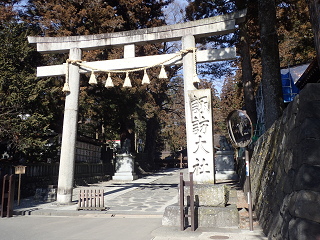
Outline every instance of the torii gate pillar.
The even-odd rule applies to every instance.
[[[78,113],[80,85],[80,76],[79,67],[70,63],[69,68],[69,87],[73,90],[66,94],[63,127],[61,148],[61,152],[59,170],[58,184],[57,195],[57,201],[61,204],[66,204],[71,203],[72,199],[73,185],[74,177],[75,159],[76,141],[77,133]],[[81,60],[82,51],[78,48],[71,48],[69,54],[69,58],[73,60]]]
[[[197,90],[196,85],[195,87],[193,83],[194,65],[194,57],[193,52],[188,52],[183,58],[183,68],[184,88],[184,93],[185,101],[188,101],[187,92],[187,91],[192,90]],[[193,35],[187,35],[182,37],[182,49],[195,48],[195,39]],[[188,111],[187,104],[185,106],[186,111]]]
[[[188,166],[189,172],[193,172],[193,178],[196,183],[215,183],[214,153],[213,144],[213,121],[211,101],[211,89],[198,90],[193,78],[196,70],[195,61],[193,52],[188,52],[183,58],[183,67],[184,89],[185,113],[187,143]],[[182,48],[186,49],[195,48],[195,39],[193,35],[187,35],[182,37]]]
[[[78,106],[80,87],[80,74],[93,72],[91,70],[109,72],[116,69],[124,71],[160,65],[178,65],[183,64],[185,109],[187,131],[188,163],[189,171],[194,173],[194,182],[214,182],[213,139],[212,124],[211,100],[211,89],[199,90],[193,83],[193,77],[195,69],[194,52],[187,52],[181,60],[181,55],[173,54],[166,54],[150,56],[134,57],[134,45],[153,44],[181,40],[182,38],[183,49],[195,48],[195,38],[229,34],[235,31],[236,25],[244,21],[246,16],[246,8],[245,10],[219,16],[174,25],[120,32],[81,36],[53,37],[28,37],[29,43],[36,44],[38,52],[47,53],[69,53],[70,60],[81,60],[81,51],[86,51],[107,48],[124,47],[124,58],[120,59],[86,62],[86,67],[79,68],[76,64],[70,64],[68,73],[64,64],[51,66],[41,66],[37,68],[37,77],[62,76],[68,74],[70,91],[66,96],[61,151],[58,184],[57,201],[61,204],[69,204],[72,200],[72,196],[75,161],[75,147],[77,132]],[[196,51],[196,62],[201,63],[236,59],[236,47],[202,50]]]

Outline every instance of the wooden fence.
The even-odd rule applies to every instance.
[[[75,163],[75,177],[80,177],[85,175],[90,176],[112,174],[112,166],[109,166],[109,164],[95,163]],[[58,176],[59,170],[59,163],[46,164],[44,163],[38,163],[34,164],[27,164],[26,167],[25,177],[53,177]],[[1,175],[3,176],[6,174],[14,174],[14,166],[10,165],[0,165],[1,171]]]

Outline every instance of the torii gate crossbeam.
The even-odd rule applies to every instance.
[[[228,14],[219,16],[185,23],[153,28],[114,33],[80,36],[58,37],[28,37],[29,43],[36,44],[38,51],[42,53],[58,53],[69,52],[69,59],[74,60],[81,60],[81,54],[83,50],[91,50],[105,48],[124,47],[124,59],[119,59],[86,63],[86,65],[95,69],[112,70],[121,70],[144,67],[152,65],[151,62],[161,62],[161,59],[169,59],[170,55],[166,54],[157,56],[135,57],[135,45],[181,40],[183,49],[195,48],[195,38],[217,35],[229,34],[235,30],[236,25],[244,21],[246,14],[246,10]],[[83,69],[69,63],[69,78],[70,92],[66,94],[60,161],[57,198],[58,203],[65,204],[72,202],[73,180],[74,176],[75,146],[77,131],[78,106],[79,92],[80,87],[79,84],[80,74],[88,72],[90,69]],[[195,70],[194,61],[195,57],[191,51],[182,57],[166,63],[168,65],[179,64],[183,64],[184,87],[185,99],[185,110],[187,131],[188,159],[189,171],[193,171],[194,159],[199,158],[191,149],[192,123],[189,117],[190,114],[188,93],[197,89],[193,83],[193,74]],[[206,50],[197,52],[197,63],[235,59],[236,55],[235,48],[225,48],[227,49]],[[67,74],[65,65],[37,67],[37,77],[59,76]],[[214,167],[213,146],[210,146],[210,170],[206,178],[196,174],[194,176],[195,181],[210,180],[214,182]],[[213,144],[213,137],[211,137],[210,144]]]

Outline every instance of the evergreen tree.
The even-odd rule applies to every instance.
[[[107,77],[106,74],[101,73],[97,75],[99,83],[93,87],[88,84],[89,75],[81,75],[81,87],[79,111],[79,127],[80,133],[94,135],[103,140],[115,137],[122,139],[130,138],[134,150],[134,135],[135,125],[134,120],[146,121],[147,141],[144,151],[154,152],[156,139],[159,131],[161,110],[163,103],[166,99],[165,92],[168,86],[168,80],[164,81],[154,78],[159,72],[159,68],[149,71],[152,83],[149,87],[141,86],[142,73],[129,73],[133,88],[127,89],[122,88],[125,74],[111,74],[115,87],[110,89],[103,88]],[[165,24],[162,11],[162,7],[166,5],[171,1],[163,0],[159,1],[151,0],[125,1],[91,1],[87,0],[63,1],[55,1],[29,0],[28,9],[23,18],[31,24],[36,24],[39,30],[37,35],[46,36],[71,36],[93,34],[107,33],[159,26]],[[106,49],[83,52],[82,60],[86,61],[115,59],[123,57],[123,49]],[[136,56],[153,55],[163,52],[163,45],[155,45],[136,46]],[[48,61],[64,63],[68,56],[55,54],[48,57]]]
[[[53,114],[49,106],[50,96],[55,94],[56,89],[48,89],[48,80],[40,80],[35,78],[35,69],[41,58],[37,52],[28,44],[26,36],[30,33],[27,25],[17,20],[17,16],[15,12],[10,12],[7,7],[5,11],[10,17],[6,17],[2,18],[0,28],[0,107],[1,111],[0,118],[0,135],[1,143],[7,145],[10,149],[10,155],[16,158],[23,156],[29,161],[40,160],[46,160],[46,158],[51,156],[51,144],[47,143],[52,140],[52,136],[50,126]],[[8,8],[12,10],[12,5]]]
[[[187,20],[199,19],[225,13],[232,11],[236,8],[238,9],[247,8],[247,16],[245,24],[240,24],[237,32],[237,49],[240,54],[241,58],[234,61],[236,68],[240,69],[235,77],[242,84],[237,84],[245,92],[244,97],[244,101],[247,112],[253,121],[253,123],[255,119],[254,92],[261,81],[263,65],[266,73],[266,69],[270,69],[269,74],[277,74],[279,79],[280,74],[277,69],[273,66],[269,68],[266,65],[266,60],[262,65],[261,58],[264,47],[260,44],[264,41],[260,39],[259,18],[262,19],[264,14],[258,14],[258,1],[244,0],[236,0],[234,1],[195,1],[189,2],[187,9]],[[313,37],[309,20],[309,16],[306,2],[301,0],[296,0],[292,1],[276,1],[274,5],[267,3],[261,7],[262,11],[266,12],[273,8],[276,17],[272,20],[270,15],[264,17],[267,26],[263,27],[263,31],[271,27],[271,21],[275,25],[273,33],[278,33],[279,37],[279,57],[281,67],[309,62],[315,57],[315,53],[313,43]],[[281,84],[279,85],[280,79],[274,89],[270,89],[273,83],[267,80],[276,78],[274,76],[269,75],[264,82],[266,90],[265,95],[265,99],[269,99],[266,109],[275,104],[270,104],[270,97],[281,106],[282,102],[278,95],[281,94]],[[265,115],[273,116],[277,112],[277,117],[280,113],[282,107],[278,107],[279,111],[275,111],[275,109],[269,109]],[[264,50],[263,54],[269,54],[273,52]],[[214,39],[216,45],[221,39]],[[279,62],[278,60],[270,60],[271,63]],[[271,40],[266,40],[267,44],[271,45]],[[222,39],[228,43],[230,43],[229,39]],[[266,120],[273,123],[273,120]],[[277,49],[273,46],[272,49]],[[213,39],[206,40],[209,41]]]
[[[230,112],[237,109],[241,109],[243,105],[243,92],[241,88],[239,86],[239,81],[232,75],[230,75],[225,78],[221,91],[220,98],[220,105],[221,119],[222,119],[219,124],[220,126],[221,131],[224,135],[228,136],[227,128],[226,124],[226,120]]]
[[[166,144],[173,153],[179,150],[186,147],[186,137],[185,116],[184,99],[183,80],[180,76],[171,78],[170,86],[167,91],[168,96],[168,100],[165,104],[165,110],[166,114],[161,115],[161,134]]]
[[[277,29],[279,44],[280,66],[284,67],[311,62],[316,56],[316,54],[313,42],[314,41],[311,24],[309,20],[309,13],[307,4],[305,1],[297,0],[292,1],[287,1],[278,3],[277,8]]]
[[[314,37],[314,41],[317,57],[318,65],[320,69],[320,22],[320,6],[319,1],[311,0],[307,0],[310,16]]]

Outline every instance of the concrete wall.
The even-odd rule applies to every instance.
[[[255,211],[259,219],[262,228],[269,239],[297,239],[320,240],[320,84],[308,84],[294,100],[287,106],[282,117],[262,136],[258,140],[255,144],[254,151],[251,160],[252,194]]]

